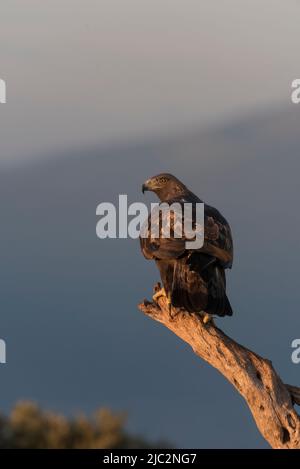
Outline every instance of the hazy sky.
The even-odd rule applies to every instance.
[[[298,1],[264,0],[226,0],[222,1],[204,0],[43,0],[2,0],[0,24],[0,77],[7,81],[8,103],[0,106],[0,160],[7,163],[56,153],[59,149],[74,147],[80,144],[107,144],[125,139],[135,140],[214,124],[222,120],[284,102],[290,103],[290,82],[299,75],[299,21],[300,7]]]
[[[1,337],[7,341],[8,365],[2,368],[0,409],[6,411],[19,398],[29,398],[63,412],[90,411],[101,404],[128,411],[133,430],[154,439],[163,436],[184,447],[261,447],[265,445],[244,402],[221,375],[198,359],[176,336],[138,313],[136,304],[150,294],[159,274],[154,264],[141,257],[138,241],[96,239],[96,206],[103,201],[116,201],[117,194],[128,193],[130,201],[151,200],[151,193],[142,199],[141,183],[152,174],[167,170],[179,176],[196,194],[219,209],[230,222],[234,233],[235,261],[228,278],[228,292],[235,316],[217,322],[230,336],[272,360],[285,382],[298,385],[300,368],[291,363],[291,342],[300,332],[299,248],[298,193],[300,164],[299,107],[290,103],[291,81],[300,76],[299,55],[300,33],[299,24],[300,2],[293,0],[80,0],[1,0],[0,33],[0,77],[7,81],[7,105],[0,104],[0,174],[1,226],[0,235]],[[157,137],[192,129],[200,129],[182,138],[171,139],[168,145],[153,141]],[[103,150],[99,146],[131,140],[150,142]],[[23,166],[19,163],[48,157],[58,158],[53,162]],[[7,163],[20,165],[10,172],[2,169]],[[278,105],[281,109],[255,115]],[[232,120],[223,127],[216,125]]]

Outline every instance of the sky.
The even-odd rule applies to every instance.
[[[48,156],[60,150],[87,144],[111,145],[126,141],[144,140],[194,128],[201,129],[290,100],[290,88],[292,80],[298,77],[299,14],[300,6],[297,1],[263,0],[228,0],[220,2],[213,0],[99,0],[50,0],[41,2],[37,0],[3,0],[1,4],[0,33],[0,78],[5,79],[7,86],[7,104],[0,106],[0,162],[8,165]]]
[[[244,345],[273,360],[284,381],[297,385],[299,368],[291,363],[291,342],[299,330],[299,254],[298,185],[300,141],[299,136],[299,107],[291,103],[291,82],[299,76],[299,2],[270,0],[180,0],[44,0],[2,0],[0,22],[0,78],[7,82],[7,104],[0,104],[0,196],[1,224],[0,235],[1,337],[7,341],[7,364],[0,367],[2,387],[0,410],[7,412],[18,399],[34,399],[44,407],[70,414],[81,410],[89,412],[102,405],[128,411],[130,430],[154,440],[161,437],[183,447],[266,447],[244,402],[220,374],[197,358],[178,338],[138,313],[137,302],[151,297],[152,285],[159,279],[156,267],[141,256],[138,242],[131,240],[97,240],[95,233],[97,204],[116,201],[119,194],[128,194],[130,201],[155,201],[149,194],[144,198],[140,191],[143,181],[162,170],[174,173],[203,200],[216,207],[228,218],[233,230],[235,257],[232,271],[228,275],[228,292],[235,316],[217,322],[223,330]]]

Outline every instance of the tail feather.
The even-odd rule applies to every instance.
[[[227,315],[231,316],[233,313],[230,303],[226,294],[226,282],[224,269],[218,265],[214,265],[211,270],[208,280],[208,293],[207,312],[211,314],[215,314],[221,316]]]

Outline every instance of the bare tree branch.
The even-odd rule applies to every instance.
[[[161,323],[190,345],[196,354],[222,373],[245,399],[261,434],[273,448],[300,448],[300,419],[293,406],[295,404],[300,404],[300,388],[284,384],[274,369],[270,360],[263,358],[236,342],[225,334],[211,322],[204,324],[200,315],[195,313],[191,314],[179,309],[172,308],[172,315],[165,297],[160,297],[157,304],[146,301],[139,305],[139,309],[149,317]]]

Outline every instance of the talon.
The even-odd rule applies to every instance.
[[[173,314],[172,303],[171,299],[171,295],[170,292],[167,296],[166,294],[166,298],[168,306],[169,314],[172,319],[176,316],[177,313]]]
[[[161,297],[166,297],[167,299],[167,296],[164,288],[162,288],[159,290],[154,294],[152,298],[154,302],[158,302],[156,301]]]
[[[165,289],[163,288],[161,288],[154,294],[152,298],[154,302],[158,303],[157,302],[159,298],[163,297],[166,299],[168,306],[170,316],[173,317],[172,314],[172,309],[171,294],[167,295]]]
[[[213,325],[214,324],[213,317],[212,315],[208,313],[204,313],[203,318],[202,320],[204,324],[212,323],[211,324]]]

